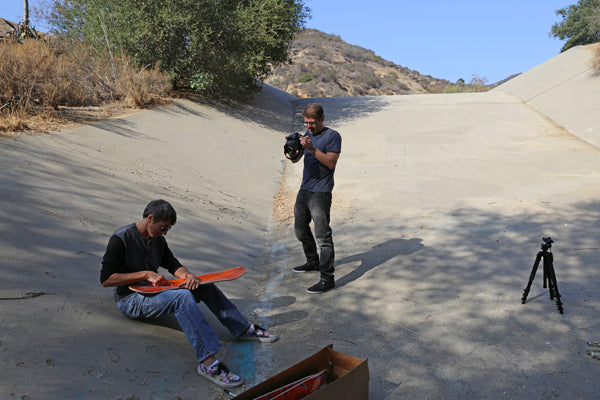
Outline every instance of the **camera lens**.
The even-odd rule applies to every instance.
[[[298,158],[303,150],[303,146],[300,142],[300,134],[296,132],[291,135],[287,137],[287,141],[284,146],[284,153],[288,159],[294,159]]]

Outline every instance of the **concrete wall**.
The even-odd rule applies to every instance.
[[[600,148],[600,66],[596,55],[600,50],[600,43],[591,45],[575,47],[563,53],[503,84],[493,90],[519,96],[525,103],[563,127],[571,133],[595,146]]]

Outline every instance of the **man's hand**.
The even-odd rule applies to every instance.
[[[306,136],[300,138],[300,140],[305,149],[311,152],[318,161],[329,169],[333,170],[336,166],[340,153],[335,153],[331,152],[325,153],[319,150],[314,146],[310,137]]]
[[[308,136],[301,136],[299,139],[301,144],[302,144],[305,149],[310,151],[313,147],[312,141],[310,137]]]
[[[180,286],[180,287],[191,290],[197,289],[200,285],[200,281],[196,277],[196,276],[189,272],[186,268],[182,266],[176,271],[175,271],[174,275],[179,278],[184,278],[185,280]]]
[[[150,282],[154,286],[159,286],[162,281],[166,281],[166,278],[162,275],[158,273],[151,271],[146,271],[146,277],[145,279]]]
[[[185,277],[185,282],[180,285],[184,288],[191,290],[197,289],[200,285],[200,281],[192,274],[188,272]]]

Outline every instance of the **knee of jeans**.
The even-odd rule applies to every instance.
[[[294,231],[295,235],[298,239],[300,239],[305,236],[306,236],[308,231],[309,231],[309,227],[306,225],[295,223],[294,227]]]
[[[309,243],[311,244],[315,242],[315,238],[310,230],[306,231],[299,232],[301,231],[296,231],[296,237],[300,242],[305,243]]]
[[[296,228],[294,231],[295,235],[297,239],[302,240],[302,239],[304,235],[303,231],[299,229]]]
[[[133,312],[133,305],[125,301],[122,300],[117,303],[117,306],[121,313],[131,318],[135,318],[135,316]]]
[[[179,306],[180,305],[195,305],[196,301],[194,296],[190,290],[176,290],[175,292],[175,296],[174,296]]]

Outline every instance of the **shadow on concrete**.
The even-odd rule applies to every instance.
[[[423,237],[430,237],[430,228],[440,240],[434,246],[419,238],[390,238],[377,244],[361,243],[361,239],[389,235],[384,224],[344,225],[336,231],[336,250],[340,256],[336,263],[337,289],[321,295],[301,295],[305,281],[289,272],[291,282],[301,282],[279,290],[294,290],[299,294],[294,309],[301,305],[308,313],[309,330],[304,320],[287,328],[293,332],[302,332],[289,347],[310,353],[309,349],[334,343],[334,348],[360,358],[368,358],[371,376],[370,399],[484,399],[507,398],[523,400],[553,396],[593,399],[600,390],[600,383],[587,380],[590,368],[597,369],[599,365],[585,355],[585,343],[600,332],[600,303],[596,294],[600,281],[595,271],[600,250],[600,200],[574,202],[566,207],[545,203],[545,212],[508,215],[502,211],[456,208],[439,217],[443,222],[434,221],[421,227]],[[526,304],[521,304],[521,298],[542,239],[548,236],[553,238],[554,266],[565,312],[562,316],[542,285],[541,271],[536,277]],[[394,222],[394,233],[410,235],[409,220],[402,224],[400,216]],[[291,258],[302,257],[300,246],[295,246]]]
[[[348,124],[355,120],[364,118],[371,114],[379,112],[389,104],[389,100],[382,96],[378,97],[357,97],[327,98],[295,99],[293,103],[295,111],[294,118],[294,125],[295,129],[300,131],[304,124],[304,120],[302,116],[302,111],[307,104],[315,102],[323,106],[325,114],[325,125],[334,129],[341,123]]]
[[[212,107],[234,118],[247,122],[255,123],[284,134],[304,130],[304,121],[301,114],[304,107],[311,102],[318,102],[324,106],[326,117],[326,125],[333,127],[337,124],[342,122],[346,123],[355,119],[359,119],[379,111],[389,103],[384,97],[365,97],[323,98],[301,99],[267,84],[263,84],[262,90],[250,101],[246,103],[233,102],[228,104],[214,102],[191,95],[186,99]]]
[[[374,246],[371,250],[341,259],[336,262],[336,268],[345,264],[350,263],[359,262],[359,265],[350,272],[336,279],[336,287],[342,287],[360,278],[365,274],[384,263],[400,255],[409,255],[420,250],[424,247],[421,239],[392,239],[378,245]]]
[[[338,349],[370,360],[371,399],[396,398],[507,398],[520,399],[543,398],[553,391],[565,398],[594,399],[600,390],[600,383],[588,379],[591,367],[580,344],[595,338],[600,330],[597,261],[600,250],[600,201],[578,201],[562,208],[547,204],[544,212],[513,215],[467,208],[450,210],[444,217],[448,222],[442,228],[432,227],[443,240],[441,247],[429,246],[420,238],[390,238],[376,245],[360,243],[338,260],[339,288],[322,296],[306,296],[297,286],[283,288],[290,294],[255,304],[255,299],[232,294],[241,309],[276,308],[278,313],[269,317],[274,326],[305,333],[306,320],[320,329],[281,342],[275,363],[290,365],[304,354],[286,352],[286,347],[309,349],[334,343]],[[101,166],[64,158],[30,143],[25,154],[7,144],[3,149],[3,162],[10,164],[26,156],[30,169],[18,172],[7,167],[0,180],[4,193],[0,239],[16,258],[1,265],[3,298],[41,289],[55,294],[21,301],[4,301],[0,319],[4,321],[3,348],[18,336],[24,344],[33,330],[51,326],[38,344],[44,348],[41,363],[35,364],[15,358],[11,365],[24,365],[37,384],[46,388],[49,399],[84,388],[99,391],[119,373],[141,386],[138,395],[151,394],[142,384],[160,374],[178,394],[186,392],[194,361],[188,344],[181,334],[167,334],[163,328],[149,329],[146,324],[123,323],[108,291],[98,285],[99,262],[115,222],[110,219],[115,200],[105,196],[105,187],[93,187],[88,177],[106,175]],[[178,237],[171,242],[183,242],[182,247],[197,249],[217,266],[225,264],[233,254],[260,253],[261,248],[250,249],[239,238],[256,236],[256,231],[241,224],[234,228],[199,220],[209,228],[201,239]],[[526,305],[519,302],[542,237],[552,235],[555,267],[566,315],[560,315],[537,279]],[[126,182],[107,177],[106,186],[123,195],[123,204],[135,215],[146,204],[129,204],[148,195]],[[381,237],[381,224],[367,224],[353,229],[341,229],[335,239],[342,250],[344,241],[360,232],[361,237]],[[10,381],[19,381],[19,369],[2,368]],[[14,330],[13,317],[28,321],[22,333]],[[407,232],[406,224],[395,222],[394,232]],[[56,380],[57,376],[76,376],[70,381]],[[157,359],[165,364],[148,369]]]

